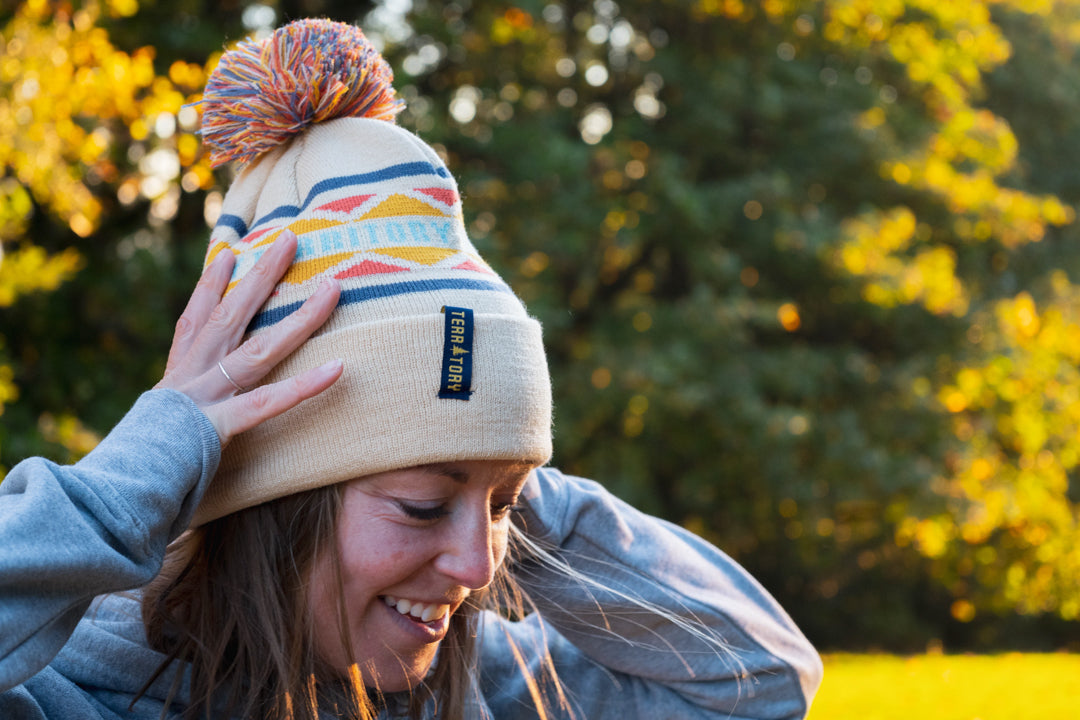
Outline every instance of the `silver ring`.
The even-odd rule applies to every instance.
[[[229,374],[224,367],[221,361],[216,364],[224,376],[236,389],[240,393],[245,393],[248,389],[243,387],[236,382]]]

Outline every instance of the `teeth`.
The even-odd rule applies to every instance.
[[[429,622],[443,617],[449,610],[449,605],[441,604],[426,604],[386,595],[383,601],[390,607],[394,607],[401,615],[408,615],[423,622]]]

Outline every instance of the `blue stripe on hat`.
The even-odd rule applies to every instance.
[[[438,278],[431,279],[366,286],[345,290],[341,293],[337,307],[378,299],[413,293],[447,290],[468,290],[501,292],[513,295],[513,291],[505,283],[463,278]],[[247,329],[249,333],[256,330],[276,324],[300,308],[302,301],[297,301],[263,311],[255,316]]]
[[[444,178],[451,178],[450,172],[444,167],[426,162],[419,161],[389,166],[377,171],[322,180],[314,185],[301,206],[287,205],[279,206],[254,222],[249,228],[240,216],[225,213],[219,217],[216,226],[224,226],[232,229],[242,238],[260,225],[275,219],[295,217],[305,210],[322,193],[355,185],[371,184],[411,176],[434,175]]]

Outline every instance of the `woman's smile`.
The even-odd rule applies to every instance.
[[[449,629],[451,614],[449,605],[416,603],[409,606],[409,600],[395,599],[391,596],[383,596],[383,600],[392,619],[396,623],[410,636],[423,643],[436,643],[441,641],[446,635]],[[402,612],[403,607],[409,608]],[[425,621],[424,615],[429,616]],[[413,611],[421,613],[416,615]]]
[[[389,606],[394,608],[400,614],[425,623],[441,620],[450,614],[450,605],[437,603],[425,603],[421,601],[410,600],[403,598],[396,598],[390,595],[384,595],[383,600]]]
[[[369,684],[377,680],[381,691],[399,691],[415,686],[428,672],[440,642],[448,636],[453,618],[469,595],[490,585],[505,556],[510,513],[533,466],[509,461],[464,461],[385,472],[351,481],[344,490],[337,539],[338,573],[331,557],[321,557],[313,571],[309,601],[318,621],[314,629],[318,654],[342,673],[355,662]]]

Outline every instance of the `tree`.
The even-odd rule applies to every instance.
[[[133,0],[75,4],[38,1],[22,3],[0,20],[3,24],[0,72],[0,235],[6,254],[0,269],[0,307],[5,309],[0,341],[0,467],[26,455],[44,453],[69,461],[92,448],[99,431],[112,425],[140,388],[149,387],[160,374],[160,362],[148,363],[142,344],[151,341],[158,356],[166,346],[177,300],[194,277],[192,263],[175,262],[168,240],[171,227],[181,232],[191,227],[191,209],[183,195],[214,185],[214,178],[198,156],[195,109],[184,108],[206,80],[201,65],[169,60],[162,72],[155,65],[155,49],[145,46],[126,51],[114,46],[99,22],[133,14],[138,8]],[[197,258],[202,251],[197,241],[188,257]],[[179,278],[170,275],[185,267],[189,271]]]

